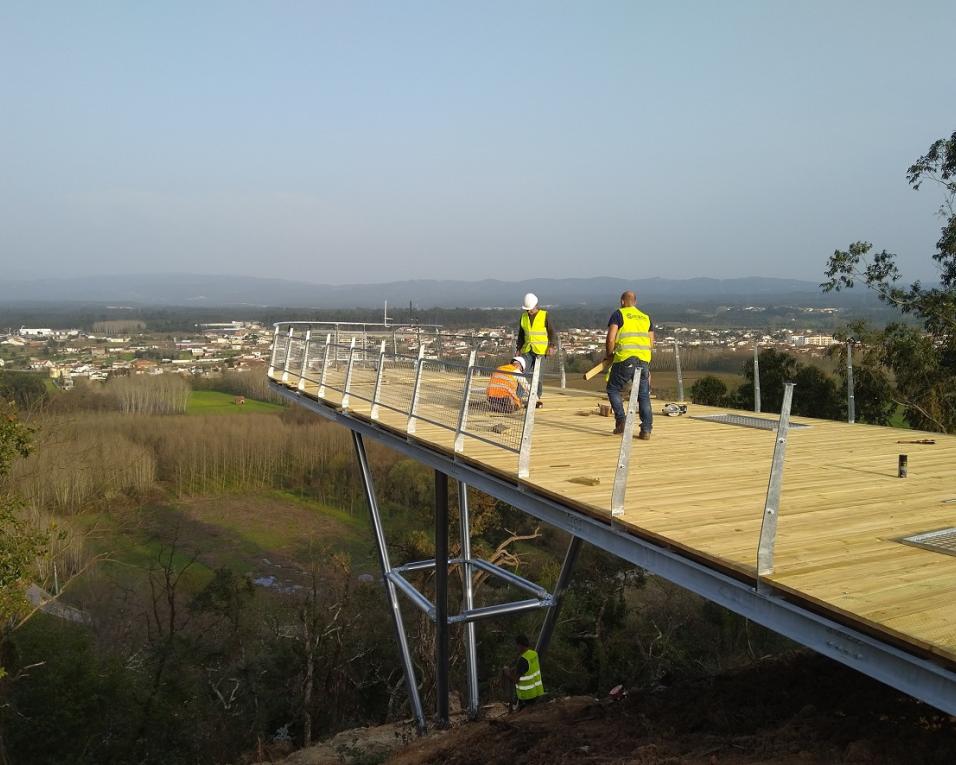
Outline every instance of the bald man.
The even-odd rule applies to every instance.
[[[649,371],[654,339],[652,319],[636,307],[635,292],[627,291],[620,296],[620,309],[614,312],[609,319],[606,340],[606,360],[611,361],[606,377],[606,390],[615,418],[614,434],[623,434],[626,416],[622,400],[622,391],[633,379],[635,368],[641,367],[642,371],[638,396],[639,415],[641,422],[640,431],[637,437],[642,440],[650,440],[653,423],[653,417],[650,400]]]

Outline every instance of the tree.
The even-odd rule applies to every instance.
[[[692,403],[713,406],[720,406],[726,403],[727,397],[727,387],[723,381],[712,375],[705,375],[694,382],[690,390]]]
[[[943,221],[933,258],[939,272],[939,285],[927,287],[915,280],[908,287],[898,286],[902,276],[896,262],[896,255],[885,250],[874,252],[872,244],[865,241],[854,242],[845,250],[836,250],[829,260],[822,289],[827,292],[853,288],[857,280],[875,291],[881,301],[894,306],[904,315],[912,316],[922,328],[900,323],[891,324],[875,340],[879,364],[892,375],[891,400],[904,407],[906,420],[914,427],[956,433],[956,131],[949,138],[939,139],[907,171],[907,181],[915,191],[927,180],[938,183],[945,193],[938,212]]]

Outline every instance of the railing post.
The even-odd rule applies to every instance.
[[[466,373],[463,391],[462,402],[457,425],[454,446],[455,453],[462,453],[464,446],[464,431],[467,425],[467,418],[469,406],[472,377],[476,358],[476,350],[470,352]]]
[[[793,394],[794,383],[785,383],[785,388],[776,437],[758,547],[757,558],[757,589],[762,590],[761,577],[772,574],[774,569],[774,550],[785,456],[789,428],[790,412]]]
[[[676,372],[678,390],[677,392],[679,402],[684,402],[684,392],[683,381],[678,339],[675,334],[674,344]]]
[[[286,353],[283,368],[282,382],[287,383],[289,379],[289,362],[291,355],[291,351],[293,339],[294,327],[290,325],[290,327],[287,342]]]
[[[635,368],[632,386],[627,406],[624,430],[622,437],[612,490],[611,505],[612,517],[624,515],[624,506],[629,468],[630,454],[633,442],[633,430],[639,396],[639,390],[642,379],[643,369],[639,364]]]
[[[538,384],[542,365],[540,361],[534,365],[521,437],[518,461],[518,478],[529,478],[532,440],[535,412],[538,400]]]
[[[754,375],[754,413],[761,413],[761,397],[760,386],[759,363],[759,348],[755,341],[753,367]]]
[[[272,346],[272,351],[268,373],[268,377],[272,378],[275,373],[275,364],[277,353],[280,326],[277,322],[274,326]]]
[[[311,339],[311,326],[306,332],[303,350],[303,356],[299,379],[297,387],[298,391],[305,391],[305,381],[306,377],[310,343]]]
[[[855,396],[853,374],[852,351],[852,340],[847,340],[847,393],[848,415],[848,424],[855,424]]]
[[[326,386],[327,374],[329,363],[329,353],[332,346],[331,342],[332,334],[327,332],[324,352],[323,363],[318,392],[317,393],[318,398],[324,398],[326,394]]]
[[[424,354],[424,347],[419,341],[419,349],[418,358],[416,364],[416,373],[406,428],[407,434],[414,434],[416,431],[416,415],[423,369],[425,363]]]
[[[350,388],[353,370],[356,341],[354,335],[350,343],[345,380],[341,403],[342,410],[348,410],[350,405]]]
[[[392,350],[393,356],[398,356],[397,347],[397,329],[392,329]]]
[[[557,346],[556,353],[558,357],[560,376],[560,389],[566,389],[566,379],[565,358],[562,341],[560,332],[557,336]]]
[[[380,407],[378,402],[380,395],[383,379],[386,354],[385,349],[387,340],[383,339],[381,343],[379,359],[379,364],[377,372],[375,386],[373,391],[370,415],[370,419],[374,420],[378,420],[380,415]]]

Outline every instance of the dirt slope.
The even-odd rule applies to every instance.
[[[380,747],[371,759],[354,759],[361,746],[337,762],[386,762],[396,765],[440,764],[445,765],[559,765],[563,763],[626,763],[632,765],[696,765],[773,763],[777,764],[876,763],[887,765],[956,764],[956,720],[855,672],[820,657],[802,654],[784,659],[767,660],[737,672],[642,693],[633,692],[621,701],[575,697],[545,703],[502,717],[462,725],[451,730],[400,745],[401,737],[392,732],[394,751],[388,756]]]

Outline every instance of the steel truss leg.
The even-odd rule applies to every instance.
[[[582,538],[572,535],[560,573],[552,596],[553,604],[548,610],[546,617],[538,637],[535,650],[540,654],[544,653],[547,649],[557,622],[563,602],[563,597],[570,582],[572,573],[581,548]]]
[[[435,474],[435,603],[436,639],[436,658],[437,724],[441,727],[446,727],[449,722],[449,658],[448,613],[448,475],[436,469]]]
[[[458,487],[459,499],[460,530],[463,583],[463,610],[470,611],[474,608],[473,573],[471,564],[470,529],[470,521],[467,491],[467,484],[459,482]],[[476,719],[479,712],[479,699],[476,630],[475,622],[467,622],[464,627],[468,697],[468,714],[470,719]]]
[[[357,457],[361,470],[364,489],[373,525],[382,573],[400,651],[410,702],[419,732],[424,734],[426,730],[425,718],[417,686],[414,667],[405,631],[398,598],[395,586],[387,576],[391,570],[384,533],[374,488],[373,480],[362,436],[359,432],[352,430],[352,436]]]

